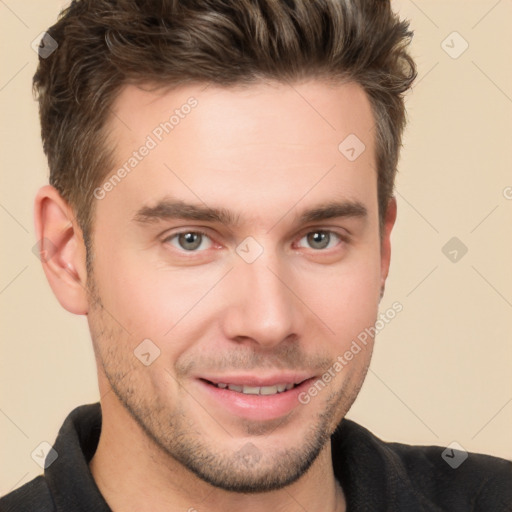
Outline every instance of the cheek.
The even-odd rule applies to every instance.
[[[366,253],[355,255],[335,267],[329,268],[319,268],[312,272],[301,271],[301,279],[296,281],[302,283],[299,295],[304,301],[324,322],[335,333],[336,339],[344,343],[355,337],[366,328],[374,324],[376,320],[380,298],[380,263],[377,249]]]
[[[202,268],[196,267],[170,268],[157,261],[153,261],[142,251],[126,250],[118,252],[119,256],[115,261],[102,261],[100,257],[95,268],[96,279],[103,303],[108,312],[136,339],[148,338],[158,340],[172,339],[174,332],[198,325],[203,317],[206,301],[202,300],[206,293],[212,288],[222,275],[222,269],[212,266]]]

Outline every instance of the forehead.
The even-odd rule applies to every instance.
[[[185,201],[202,202],[214,207],[233,208],[236,214],[251,207],[262,209],[262,197],[270,210],[273,204],[297,202],[303,194],[305,201],[319,199],[335,200],[339,196],[362,201],[364,195],[376,199],[376,177],[374,151],[374,122],[369,101],[361,87],[353,83],[331,85],[321,82],[311,81],[298,84],[260,83],[248,86],[225,88],[212,85],[198,84],[165,91],[133,86],[124,87],[114,104],[108,126],[109,143],[115,147],[115,166],[105,178],[118,174],[123,175],[109,190],[106,202],[118,202],[120,206],[139,209],[142,203],[154,204],[163,196],[173,196]]]
[[[158,139],[158,126],[170,122],[174,137],[185,129],[177,130],[178,125],[186,125],[194,129],[197,139],[228,134],[238,140],[250,142],[247,138],[254,137],[254,143],[272,142],[278,144],[306,144],[329,143],[329,134],[334,142],[350,129],[367,143],[372,143],[373,118],[369,101],[361,86],[352,82],[333,84],[313,80],[300,83],[263,82],[248,85],[238,85],[224,88],[213,84],[199,84],[169,89],[130,85],[122,88],[111,110],[113,114],[109,121],[109,129],[117,131],[124,139],[155,131]],[[187,124],[180,122],[188,118]]]

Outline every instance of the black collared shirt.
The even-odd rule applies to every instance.
[[[512,462],[485,455],[469,453],[467,458],[456,468],[461,452],[445,452],[445,448],[433,446],[415,446],[383,442],[366,429],[352,421],[344,418],[332,436],[332,452],[334,472],[345,493],[348,512],[398,511],[421,512],[478,512],[512,512]],[[40,476],[0,499],[0,512],[107,512],[111,510],[96,485],[88,466],[97,446],[101,429],[101,409],[99,403],[76,408],[67,418],[61,428],[54,446],[59,457]]]

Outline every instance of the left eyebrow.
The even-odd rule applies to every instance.
[[[298,224],[304,224],[321,221],[335,218],[354,217],[364,218],[368,216],[367,208],[359,201],[351,201],[335,202],[333,201],[306,211],[299,217]]]

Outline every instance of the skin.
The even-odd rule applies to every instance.
[[[39,190],[35,213],[38,237],[51,240],[56,254],[42,263],[50,284],[62,306],[73,313],[87,316],[96,356],[103,417],[102,434],[90,469],[104,497],[115,511],[195,510],[209,512],[250,511],[345,510],[344,494],[333,474],[329,437],[355,400],[365,377],[373,348],[371,340],[308,404],[297,403],[287,413],[272,419],[244,418],[212,401],[198,378],[207,374],[219,377],[238,375],[277,376],[288,370],[318,378],[343,354],[361,331],[375,323],[381,293],[389,270],[390,234],[396,215],[396,202],[391,199],[380,234],[374,149],[374,122],[368,99],[359,85],[309,81],[294,85],[266,83],[228,89],[201,84],[155,93],[131,85],[120,92],[108,124],[108,142],[115,147],[116,171],[158,126],[193,95],[199,103],[124,179],[95,204],[92,273],[87,271],[83,238],[70,207],[50,185]],[[141,209],[153,207],[164,199],[228,210],[239,223],[179,218],[140,218]],[[361,206],[365,213],[301,222],[303,212],[333,202]],[[367,149],[352,163],[337,149],[340,142],[353,132],[363,141]],[[146,338],[159,348],[160,356],[146,367],[133,353]],[[248,264],[235,250],[249,236],[264,250],[254,262]],[[207,234],[193,250],[185,238],[171,235],[199,230]]]

